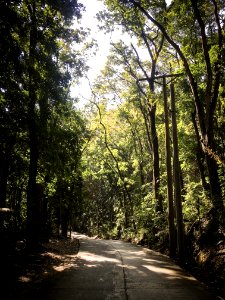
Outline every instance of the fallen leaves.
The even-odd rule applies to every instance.
[[[73,267],[76,265],[75,262],[77,254],[79,250],[79,241],[74,238],[51,238],[48,243],[42,244],[40,250],[34,253],[29,253],[23,252],[16,256],[10,259],[11,261],[8,267],[7,273],[10,274],[7,280],[7,285],[11,286],[12,298],[13,299],[15,293],[18,299],[20,299],[19,294],[23,295],[21,298],[23,299],[25,290],[26,294],[31,291],[39,289],[46,279],[50,279],[60,272]]]

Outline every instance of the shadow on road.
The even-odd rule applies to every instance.
[[[53,280],[47,283],[35,299],[50,300],[82,300],[99,300],[104,299],[108,300],[112,299],[119,300],[144,300],[149,299],[166,300],[186,299],[195,300],[210,300],[217,299],[207,288],[175,264],[167,257],[157,253],[132,244],[120,241],[92,239],[82,236],[76,236],[80,241],[80,250],[71,268],[62,272]]]

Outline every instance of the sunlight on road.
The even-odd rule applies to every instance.
[[[186,279],[194,281],[196,281],[195,278],[189,276],[183,275],[182,275],[175,270],[174,270],[167,268],[162,267],[158,267],[151,265],[142,265],[143,267],[148,269],[149,270],[153,272],[155,272],[159,274],[163,274],[171,276],[171,279],[176,279],[174,278],[181,279]]]
[[[88,252],[86,252],[82,251],[78,256],[78,258],[82,259],[89,262],[108,262],[117,263],[117,264],[121,262],[118,259],[110,258],[103,256],[98,255]]]
[[[155,263],[159,263],[159,260],[153,259],[149,259],[143,258],[142,260],[148,263],[152,263],[150,264]],[[169,263],[165,261],[166,262],[160,261],[160,264],[165,265]],[[178,267],[174,266],[172,267],[175,268],[180,269]]]

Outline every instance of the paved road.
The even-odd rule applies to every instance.
[[[41,300],[134,300],[174,300],[178,299],[193,300],[212,300],[217,298],[208,292],[206,288],[200,284],[197,280],[187,274],[170,260],[166,257],[155,252],[127,243],[120,241],[92,239],[80,235],[76,236],[80,241],[80,250],[76,261],[73,268],[69,271],[63,273],[54,283],[45,295]]]

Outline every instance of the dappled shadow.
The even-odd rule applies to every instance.
[[[45,300],[61,300],[74,299],[78,300],[125,299],[134,300],[149,299],[150,294],[152,299],[205,299],[217,299],[213,295],[207,292],[205,287],[199,284],[199,282],[175,264],[168,257],[146,249],[144,250],[142,247],[119,241],[91,239],[80,237],[80,250],[75,259],[71,253],[65,249],[64,256],[67,268],[63,267],[62,260],[58,265],[56,260],[52,266],[52,271],[55,275],[49,279],[45,280],[43,284],[35,290],[32,290],[32,300],[40,299]],[[21,297],[17,297],[18,300],[31,300],[30,293],[25,294]],[[73,257],[71,264],[67,262]],[[56,259],[59,253],[55,251]],[[121,295],[126,298],[120,298]]]
[[[159,274],[164,274],[169,277],[188,280],[198,282],[191,275],[187,273],[172,261],[171,259],[164,255],[155,252],[150,250],[145,249],[139,246],[132,245],[133,250],[128,251],[125,244],[117,242],[118,246],[117,245],[117,249],[121,254],[121,255],[125,257],[125,265],[128,270],[131,266],[136,269],[140,269],[140,268],[146,272],[150,271]],[[138,258],[138,263],[136,262]]]
[[[118,241],[110,241],[85,239],[80,241],[80,251],[76,260],[76,264],[71,268],[63,272],[62,276],[46,291],[42,294],[41,299],[46,300],[73,299],[71,295],[76,295],[75,299],[90,300],[113,299],[119,299],[120,295],[126,295],[127,299],[138,300],[145,299],[149,299],[150,294],[152,299],[189,299],[193,300],[197,299],[212,300],[217,298],[207,291],[206,287],[202,286],[197,280],[184,271],[167,257],[152,251],[145,250],[141,247]]]
[[[44,300],[74,299],[91,300],[114,299],[114,273],[115,265],[122,264],[115,256],[115,251],[111,249],[111,247],[106,245],[102,240],[93,240],[89,239],[88,242],[84,240],[80,240],[80,250],[73,266],[61,273],[60,277],[55,278],[45,289],[41,291],[37,298]]]
[[[147,295],[151,294],[152,299],[207,299],[211,300],[217,298],[207,288],[207,287],[201,284],[193,277],[182,269],[166,256],[144,248],[119,241],[109,241],[109,242],[121,256],[123,261],[123,266],[126,276],[126,286],[128,290],[128,297],[130,293],[134,299],[138,299],[139,290],[142,290],[142,294]]]
[[[32,251],[27,251],[25,248],[19,251],[15,251],[3,257],[1,267],[1,293],[4,294],[4,300],[13,299],[29,299],[33,298],[33,294],[55,276],[67,268],[70,268],[73,264],[79,249],[79,241],[75,239],[52,239],[47,243],[43,244],[37,249]]]

